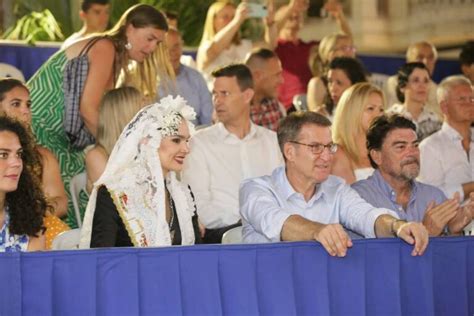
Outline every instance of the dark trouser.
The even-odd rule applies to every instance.
[[[228,226],[220,228],[214,229],[206,229],[205,234],[203,239],[203,243],[208,244],[220,244],[222,241],[223,234],[229,230],[236,227],[242,226],[242,222],[238,222],[238,223]]]

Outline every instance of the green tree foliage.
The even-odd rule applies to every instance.
[[[24,40],[28,43],[33,45],[37,41],[62,41],[64,38],[62,31],[51,12],[46,8],[43,12],[36,12],[34,11],[29,14],[25,15],[17,21],[15,25],[11,27],[5,32],[4,36],[6,39],[17,40]]]
[[[11,38],[27,40],[33,42],[38,40],[57,41],[63,40],[62,33],[66,37],[73,33],[71,14],[77,14],[77,12],[71,12],[71,1],[79,1],[77,0],[15,0],[14,5],[14,14],[18,19],[16,24],[8,31],[16,36]],[[179,19],[178,26],[183,35],[186,46],[198,46],[202,35],[205,20],[208,8],[215,0],[111,0],[111,17],[110,24],[114,25],[128,8],[138,3],[143,3],[151,5],[163,11],[171,11],[177,13]],[[261,23],[255,19],[250,19],[244,24],[243,31],[244,37],[253,39],[262,37],[263,29]],[[52,16],[44,11],[46,9],[51,10]],[[235,0],[236,4],[241,1]],[[44,28],[44,30],[35,30],[38,29]]]

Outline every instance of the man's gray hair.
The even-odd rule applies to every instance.
[[[437,91],[437,99],[438,103],[440,103],[446,100],[449,96],[449,94],[453,88],[458,86],[465,85],[471,87],[471,84],[469,80],[465,77],[461,75],[455,75],[444,78],[438,86]]]
[[[279,127],[277,131],[277,136],[280,148],[282,155],[286,162],[286,158],[284,154],[284,147],[285,143],[292,141],[296,141],[303,126],[309,124],[313,124],[322,127],[331,127],[331,122],[328,118],[318,113],[314,112],[310,112],[296,111],[298,112],[293,112],[281,120]]]

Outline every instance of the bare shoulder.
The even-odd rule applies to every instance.
[[[47,148],[42,146],[40,146],[38,144],[37,149],[40,154],[42,159],[45,161],[57,160],[56,156]]]
[[[90,58],[111,59],[112,59],[115,54],[116,50],[114,43],[108,38],[103,38],[96,41],[90,49],[89,54],[88,52],[89,58]]]
[[[89,56],[94,55],[98,55],[102,54],[106,56],[103,58],[108,58],[114,54],[115,54],[115,47],[113,42],[107,37],[104,37],[97,40],[90,49]],[[68,59],[71,59],[78,56],[84,48],[91,41],[96,40],[96,36],[92,37],[88,37],[82,40],[80,40],[67,47],[65,51]]]
[[[94,146],[94,147],[86,152],[85,157],[86,163],[92,163],[98,161],[107,161],[108,159],[107,155],[106,154],[102,149],[97,146]]]

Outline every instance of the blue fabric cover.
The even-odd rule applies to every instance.
[[[320,245],[312,242],[253,245],[217,245],[145,249],[120,249],[48,252],[38,253],[0,253],[0,315],[248,315],[474,315],[474,237],[432,239],[427,253],[421,257],[410,257],[411,247],[397,239],[356,240],[345,258],[330,258]]]

